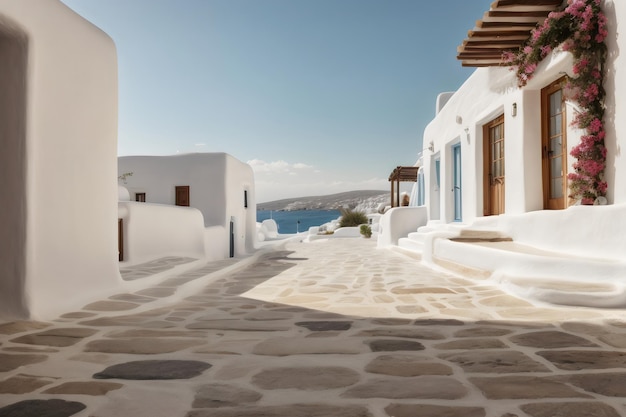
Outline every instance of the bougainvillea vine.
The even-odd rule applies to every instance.
[[[563,11],[551,12],[546,20],[532,32],[528,42],[517,52],[505,52],[503,58],[506,63],[511,65],[516,72],[519,87],[524,87],[533,76],[539,63],[557,48],[572,53],[574,59],[572,76],[568,78],[565,90],[567,97],[578,105],[577,113],[572,122],[573,126],[585,131],[579,143],[571,151],[571,155],[577,159],[573,166],[574,171],[568,175],[570,190],[570,197],[581,200],[583,204],[591,204],[598,198],[606,195],[607,184],[604,178],[607,152],[604,141],[606,133],[604,125],[605,91],[603,87],[604,69],[607,53],[605,40],[608,35],[606,26],[607,20],[601,8],[601,0],[569,0]]]

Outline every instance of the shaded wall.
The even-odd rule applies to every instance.
[[[27,41],[26,34],[18,29],[15,24],[5,19],[0,19],[0,92],[0,143],[2,147],[0,154],[0,195],[4,197],[0,214],[0,315],[12,312],[19,315],[26,314],[24,291],[24,284],[26,273],[26,136],[26,95]]]

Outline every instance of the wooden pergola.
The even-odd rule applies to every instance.
[[[533,29],[545,21],[549,13],[561,9],[567,0],[495,0],[482,19],[477,21],[474,29],[469,31],[467,37],[458,48],[457,59],[462,60],[462,66],[471,67],[503,66],[508,64],[503,62],[502,56],[505,51],[511,51],[516,52],[529,38]]]
[[[389,177],[389,180],[391,184],[391,207],[400,207],[400,191],[399,193],[400,182],[417,182],[417,177],[419,166],[397,166],[392,172]]]

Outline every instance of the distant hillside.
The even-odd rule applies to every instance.
[[[286,199],[257,204],[257,210],[280,210],[284,211],[305,210],[318,210],[348,208],[366,212],[375,212],[381,204],[390,205],[390,194],[388,191],[376,190],[359,190],[323,196],[315,196]]]

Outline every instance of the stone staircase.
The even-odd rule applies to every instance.
[[[619,307],[626,306],[626,275],[626,263],[621,259],[611,259],[576,255],[569,253],[546,250],[518,242],[500,230],[476,228],[465,225],[433,225],[422,227],[398,241],[398,250],[418,256],[427,264],[441,268],[464,277],[476,279],[490,279],[518,296],[548,303],[600,307]]]

